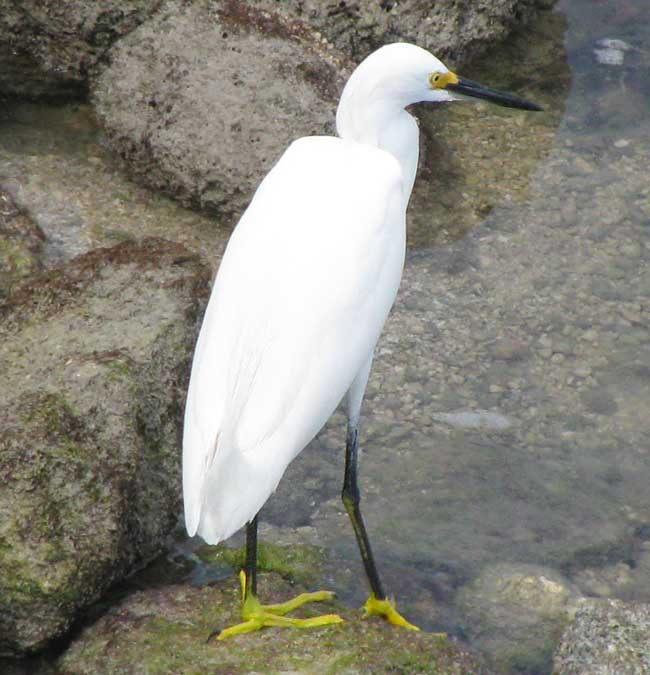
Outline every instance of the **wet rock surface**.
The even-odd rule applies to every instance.
[[[554,658],[553,675],[559,675],[641,675],[650,672],[650,605],[627,603],[615,600],[604,600],[584,599],[574,619],[564,632]]]
[[[397,629],[377,620],[361,620],[361,612],[349,610],[335,603],[318,604],[304,609],[304,616],[335,612],[341,613],[347,621],[336,626],[313,630],[266,629],[220,642],[205,640],[214,631],[239,622],[239,591],[234,577],[230,583],[212,587],[170,586],[136,593],[110,611],[76,640],[58,664],[61,672],[71,675],[91,674],[168,673],[228,672],[234,675],[254,672],[267,673],[341,673],[350,674],[429,673],[437,675],[480,675],[488,672],[476,659],[453,642],[430,635]],[[281,602],[304,590],[274,574],[262,574],[259,580],[262,602]]]
[[[3,377],[0,404],[0,562],[0,654],[37,650],[67,630],[80,609],[96,599],[113,583],[161,551],[166,536],[178,518],[180,489],[179,434],[183,397],[200,304],[207,291],[209,274],[198,258],[178,245],[153,238],[87,254],[52,272],[29,279],[0,304],[0,361]]]

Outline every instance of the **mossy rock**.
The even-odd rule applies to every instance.
[[[178,245],[154,238],[89,253],[52,272],[33,277],[0,302],[0,370],[4,375],[0,396],[0,655],[33,652],[66,632],[77,615],[112,584],[162,551],[166,536],[176,522],[180,506],[179,430],[187,376],[201,306],[207,295],[209,273],[200,260]]]
[[[205,640],[214,631],[239,622],[239,587],[234,576],[232,580],[210,587],[170,586],[134,594],[82,633],[56,665],[67,675],[148,673],[152,675],[214,673],[233,675],[248,673],[277,673],[360,674],[387,675],[416,673],[442,675],[480,674],[487,672],[475,659],[452,641],[422,632],[415,632],[393,627],[377,619],[364,620],[358,610],[351,611],[334,603],[325,603],[302,608],[303,616],[336,612],[346,619],[343,623],[319,629],[303,630],[270,628],[221,641]],[[261,602],[281,602],[303,590],[292,585],[276,573],[259,575],[259,589]]]
[[[467,622],[466,633],[469,639],[486,654],[496,666],[499,672],[528,673],[548,672],[559,636],[573,613],[579,593],[575,587],[555,570],[534,565],[501,563],[484,569],[480,575],[461,589],[456,598],[457,605]]]

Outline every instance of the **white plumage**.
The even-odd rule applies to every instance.
[[[404,260],[404,216],[401,171],[398,162],[387,152],[351,141],[325,137],[310,137],[294,142],[262,183],[234,232],[219,269],[196,349],[186,411],[184,447],[184,484],[186,525],[191,536],[197,532],[210,544],[223,540],[252,519],[275,488],[288,464],[324,425],[370,356],[396,293]]]

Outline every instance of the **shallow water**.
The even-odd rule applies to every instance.
[[[505,672],[548,673],[551,642],[529,640],[531,617],[520,603],[501,607],[497,617],[477,590],[484,579],[518,573],[558,580],[571,596],[600,595],[650,601],[650,432],[647,412],[650,407],[650,179],[650,7],[644,2],[564,0],[539,28],[539,40],[516,41],[467,75],[540,101],[548,111],[538,116],[492,110],[483,105],[422,112],[422,124],[432,136],[427,149],[439,161],[420,178],[409,234],[411,248],[398,301],[379,344],[362,414],[362,504],[385,583],[408,618],[428,629],[444,629],[492,655]],[[217,261],[229,233],[209,218],[188,211],[129,182],[103,150],[87,106],[53,108],[21,104],[0,118],[0,186],[10,191],[47,233],[49,265],[95,247],[146,233],[175,239]],[[325,581],[348,604],[362,604],[366,590],[352,532],[339,499],[343,463],[344,419],[338,414],[294,463],[262,514],[262,536],[277,542],[314,542],[331,552]],[[187,574],[187,566],[160,565],[134,582]],[[196,581],[226,572],[198,567],[192,573]],[[181,562],[189,556],[182,543],[171,556]]]

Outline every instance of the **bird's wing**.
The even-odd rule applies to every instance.
[[[295,141],[264,180],[232,236],[219,269],[196,348],[185,416],[183,474],[186,522],[190,534],[196,533],[206,497],[206,481],[210,472],[228,470],[226,456],[233,452],[279,477],[293,457],[311,440],[334,410],[373,349],[397,290],[404,257],[404,210],[400,167],[396,160],[383,151],[333,138],[311,137]],[[210,508],[217,508],[218,500],[210,499]]]

